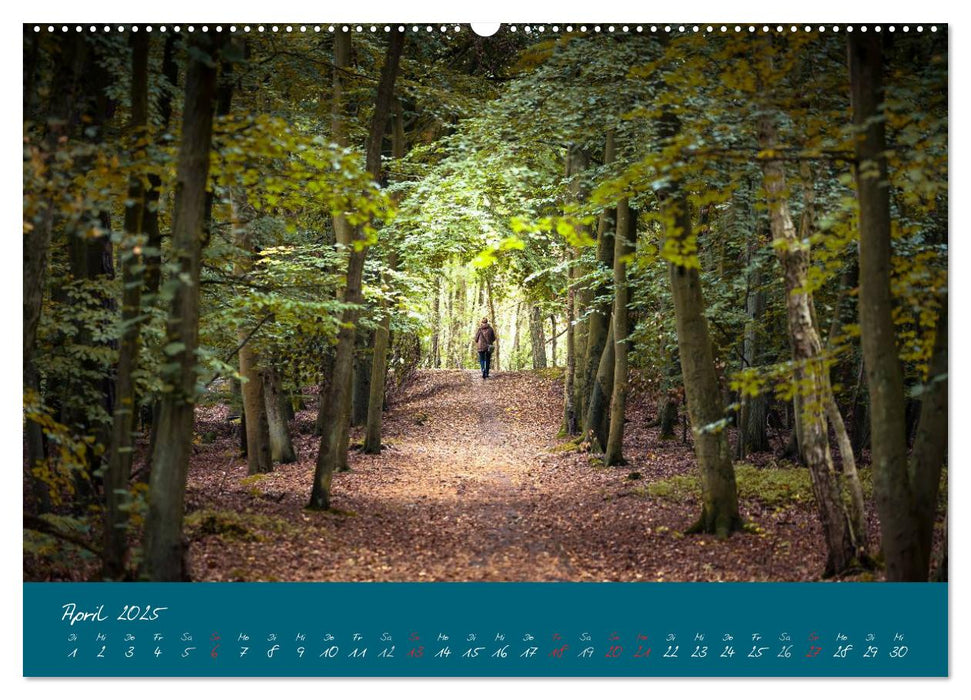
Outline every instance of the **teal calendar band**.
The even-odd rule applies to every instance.
[[[309,583],[25,583],[24,588],[24,675],[35,677],[283,677],[306,676],[355,677],[927,677],[948,675],[948,584],[828,583]]]

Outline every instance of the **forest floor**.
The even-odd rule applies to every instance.
[[[677,440],[660,441],[651,423],[654,404],[636,393],[631,397],[623,467],[603,467],[594,456],[559,438],[563,385],[548,372],[497,372],[485,382],[473,370],[420,371],[392,400],[384,419],[385,448],[379,456],[351,451],[348,471],[335,475],[331,512],[307,510],[319,439],[313,436],[314,411],[299,411],[293,424],[298,463],[276,466],[272,473],[249,478],[224,406],[200,407],[196,431],[205,436],[190,464],[186,521],[190,574],[197,581],[802,581],[818,579],[824,567],[824,549],[806,470],[777,463],[772,454],[759,454],[738,467],[740,505],[747,529],[727,539],[683,534],[700,512],[697,471],[690,445]],[[878,541],[874,515],[869,514],[871,543]]]

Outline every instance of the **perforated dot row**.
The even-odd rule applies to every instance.
[[[33,25],[34,32],[92,32],[168,32],[222,31],[249,33],[274,33],[367,32],[375,33],[384,32],[440,33],[461,32],[469,28],[457,25],[240,25],[162,25],[158,26],[146,25]],[[911,32],[938,31],[938,26],[905,25],[700,25],[551,25],[549,29],[554,33],[592,32],[651,33],[756,33],[841,32],[866,31]],[[509,32],[542,33],[548,31],[545,25],[509,25],[504,28]]]

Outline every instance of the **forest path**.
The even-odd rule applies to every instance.
[[[539,576],[544,580],[569,580],[574,573],[555,533],[546,533],[534,516],[549,496],[531,478],[536,465],[550,451],[557,428],[558,411],[530,404],[546,393],[548,406],[559,407],[556,394],[550,395],[548,386],[525,373],[494,373],[484,381],[477,371],[456,370],[424,373],[418,381],[427,384],[398,401],[389,413],[385,432],[388,448],[379,456],[359,455],[354,458],[354,472],[343,477],[349,483],[369,472],[385,472],[377,484],[369,473],[369,504],[353,504],[360,518],[379,505],[392,551],[406,551],[405,558],[422,566],[414,574],[416,578],[514,580]]]
[[[809,571],[822,570],[821,551],[792,546],[815,529],[811,510],[801,506],[760,517],[763,534],[717,541],[705,536],[686,537],[680,532],[695,520],[701,506],[693,496],[653,497],[644,488],[650,483],[697,472],[690,446],[656,440],[639,408],[633,408],[624,444],[629,466],[605,468],[584,451],[565,450],[557,436],[562,414],[562,385],[546,372],[497,372],[484,382],[474,370],[423,370],[392,398],[384,422],[385,449],[377,456],[351,450],[350,471],[334,475],[331,512],[306,510],[320,438],[313,437],[314,410],[301,411],[292,425],[299,461],[257,477],[248,477],[222,406],[197,419],[196,432],[220,426],[220,438],[200,446],[190,465],[186,520],[190,572],[193,580],[332,581],[624,581],[653,580],[806,580]],[[361,429],[355,429],[351,441],[360,442]]]

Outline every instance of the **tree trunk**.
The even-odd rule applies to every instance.
[[[346,132],[344,87],[345,75],[350,66],[351,46],[351,32],[336,31],[334,35],[334,58],[332,78],[332,90],[331,95],[325,95],[324,100],[330,100],[331,108],[331,140],[342,148],[348,145]],[[343,213],[335,213],[332,217],[332,221],[336,243],[340,246],[350,246],[353,239],[353,230]]]
[[[523,302],[520,300],[516,302],[513,313],[513,321],[512,325],[513,333],[513,340],[509,360],[509,370],[516,371],[522,369],[519,355],[520,331],[520,318]]]
[[[324,422],[327,418],[325,410],[325,405],[329,398],[332,381],[335,356],[335,349],[328,345],[324,349],[321,355],[321,366],[320,379],[318,389],[318,410],[315,424],[314,435],[319,437],[323,434]]]
[[[352,249],[349,256],[344,302],[351,305],[344,313],[338,339],[328,400],[322,406],[323,420],[321,442],[315,472],[309,508],[326,510],[330,508],[331,488],[334,471],[346,462],[348,426],[350,418],[350,401],[349,393],[358,316],[357,305],[362,303],[362,280],[366,249],[363,245],[360,250]],[[380,155],[383,135],[387,124],[404,38],[403,33],[393,32],[391,36],[378,87],[367,146],[366,167],[375,183],[380,183]]]
[[[179,274],[174,277],[175,289],[167,321],[166,344],[168,364],[163,366],[162,376],[166,386],[161,398],[158,435],[149,487],[149,508],[146,516],[143,573],[148,579],[158,581],[177,581],[185,578],[182,535],[185,483],[190,452],[196,392],[196,350],[198,342],[199,284],[207,186],[216,88],[216,66],[213,56],[222,37],[209,33],[197,33],[189,40],[193,48],[187,68],[182,133],[176,177],[172,237],[173,257],[177,262]]]
[[[793,224],[787,199],[787,187],[784,166],[782,160],[763,160],[762,165],[765,190],[767,194],[771,231],[785,280],[789,336],[794,366],[793,380],[798,388],[796,422],[799,427],[800,452],[810,471],[814,494],[827,548],[827,559],[824,575],[838,575],[860,564],[857,552],[865,550],[865,541],[857,539],[862,533],[854,532],[851,516],[843,499],[841,485],[833,464],[828,437],[826,415],[827,402],[831,399],[820,337],[815,326],[811,297],[805,290],[808,282],[809,250]],[[759,120],[759,145],[765,151],[771,151],[777,144],[776,130],[771,117],[764,115]]]
[[[580,422],[583,416],[583,407],[587,397],[579,392],[584,383],[586,370],[584,361],[587,351],[588,331],[589,327],[587,318],[582,318],[591,303],[593,295],[588,285],[575,283],[574,296],[573,349],[574,358],[572,383],[574,392],[573,403],[576,423]],[[570,180],[569,189],[569,197],[574,204],[581,205],[586,198],[588,189],[582,179],[585,171],[589,168],[591,159],[588,152],[576,146],[571,146],[568,156],[567,167],[567,176]],[[577,253],[574,273],[575,279],[583,278],[590,271],[583,262],[581,255]]]
[[[759,267],[754,267],[749,274],[746,298],[746,320],[743,335],[743,370],[756,368],[761,361],[762,346],[760,330],[765,309],[765,293],[762,288],[762,275]],[[738,459],[742,459],[750,452],[762,452],[770,450],[766,428],[767,398],[763,393],[756,396],[743,396],[738,429]],[[747,263],[751,267],[755,249],[760,242],[762,225],[758,225],[754,241],[749,241],[747,253]]]
[[[379,326],[375,333],[372,372],[370,380],[370,392],[365,441],[363,451],[369,454],[378,454],[381,450],[381,442],[383,411],[387,368],[387,355],[389,342],[391,313],[390,309],[385,309]]]
[[[109,579],[123,578],[127,567],[127,512],[123,507],[128,499],[131,471],[137,401],[133,374],[139,359],[142,310],[143,263],[140,248],[145,245],[143,226],[146,207],[146,193],[139,175],[130,176],[124,220],[125,234],[120,255],[122,268],[122,328],[115,382],[115,407],[107,466],[104,478],[105,512],[103,552],[103,577]],[[136,145],[146,137],[145,129],[148,121],[148,70],[149,38],[146,33],[132,34],[131,103],[130,131],[134,142],[133,157],[142,162],[146,155],[145,145]]]
[[[678,423],[678,405],[680,402],[679,392],[670,390],[664,393],[664,396],[660,402],[658,422],[659,426],[659,439],[666,440],[670,440],[675,438],[675,428]]]
[[[369,454],[378,454],[381,450],[382,427],[390,336],[390,330],[392,311],[389,304],[384,304],[382,316],[378,327],[374,335],[373,361],[370,382],[370,390],[366,428],[366,433],[363,451]],[[389,253],[387,264],[390,270],[394,270],[397,266],[397,255],[393,250]]]
[[[147,239],[147,245],[143,256],[145,267],[145,303],[158,304],[161,286],[162,236],[159,221],[159,205],[161,194],[161,177],[155,173],[150,173],[148,177],[149,182],[143,219],[143,232]],[[161,90],[158,106],[162,130],[167,131],[170,126],[174,94],[178,81],[178,65],[175,59],[175,50],[176,34],[172,33],[166,37],[163,50],[162,71],[172,89]],[[139,481],[147,484],[150,477],[152,463],[157,437],[159,410],[158,397],[154,396],[150,406],[151,421],[149,432],[149,445],[143,467],[137,471]]]
[[[891,288],[891,227],[882,82],[883,65],[880,35],[854,34],[849,37],[848,54],[854,125],[857,133],[855,141],[857,198],[859,205],[860,263],[859,309],[862,347],[870,399],[871,449],[875,499],[881,526],[882,546],[888,581],[928,581],[931,549],[929,543],[936,511],[936,495],[946,442],[946,311],[938,318],[938,335],[928,377],[932,387],[923,398],[920,434],[912,456],[908,461],[903,370],[898,356]]]
[[[246,421],[246,450],[248,474],[253,475],[272,471],[272,465],[269,427],[264,390],[264,377],[259,365],[258,354],[246,343],[238,351],[239,373],[242,380],[241,390]],[[247,333],[241,328],[239,334],[239,342],[244,343]]]
[[[544,335],[542,312],[539,306],[534,304],[531,309],[529,320],[532,362],[533,369],[545,369],[547,366],[546,343]]]
[[[557,367],[557,340],[558,336],[556,332],[556,318],[555,314],[550,314],[551,330],[551,362],[553,367]]]
[[[614,362],[614,375],[610,407],[610,418],[608,438],[605,450],[605,465],[621,465],[626,463],[623,454],[623,441],[627,394],[628,390],[629,317],[628,312],[629,294],[626,269],[627,259],[634,251],[636,243],[636,212],[630,210],[628,199],[622,199],[617,206],[614,263],[614,301],[612,319],[615,349]]]
[[[373,348],[375,337],[374,330],[361,328],[357,331],[355,340],[356,346],[352,378],[351,399],[351,415],[350,426],[362,426],[366,424],[368,416],[369,399],[371,391],[371,374],[374,361]]]
[[[564,408],[563,433],[568,436],[576,435],[578,431],[578,417],[576,413],[574,401],[574,375],[575,369],[574,322],[576,305],[575,268],[571,263],[568,274],[568,284],[566,304],[566,355],[564,381]],[[571,250],[568,254],[570,261],[572,262],[575,255]]]
[[[608,317],[608,332],[596,374],[592,383],[591,393],[583,423],[583,435],[589,444],[589,448],[595,452],[604,452],[607,444],[609,431],[608,412],[613,391],[616,344],[614,340],[614,325]]]
[[[267,423],[268,439],[271,461],[283,464],[296,462],[297,458],[292,442],[288,422],[287,409],[290,404],[289,399],[284,392],[282,382],[278,371],[273,363],[269,363],[262,375],[264,407]]]
[[[386,380],[388,368],[388,351],[391,340],[390,335],[392,312],[392,304],[385,302],[384,313],[379,326],[375,333],[375,341],[373,355],[364,449],[366,453],[379,453],[381,448],[382,426],[386,395]],[[405,156],[405,141],[403,109],[400,100],[395,100],[392,143],[392,157],[398,161]],[[388,252],[387,265],[393,272],[397,267],[397,253],[393,248]],[[391,285],[391,279],[386,279],[387,284]],[[389,241],[390,245],[394,246],[394,241]]]
[[[720,401],[721,393],[714,363],[697,260],[685,255],[681,260],[669,261],[668,269],[676,320],[679,351],[688,412],[691,421],[695,452],[700,472],[702,489],[702,514],[688,532],[714,533],[717,537],[726,537],[743,526],[738,507],[737,490],[727,435],[723,422],[725,410]],[[666,223],[665,242],[673,241],[675,250],[681,251],[692,230],[689,202],[675,184],[660,192],[663,219]],[[679,128],[676,118],[664,114],[660,125],[672,137]]]
[[[431,341],[431,367],[434,369],[441,367],[440,348],[440,330],[442,322],[440,308],[441,286],[441,278],[437,276],[434,283],[435,287],[433,306],[433,329]]]
[[[596,285],[591,294],[593,305],[588,315],[587,326],[587,336],[581,370],[578,377],[577,402],[579,415],[586,416],[588,404],[595,389],[592,385],[602,357],[611,317],[611,305],[608,298],[609,286],[605,278],[614,266],[614,236],[616,208],[603,210],[599,218],[597,234],[597,259],[600,272],[604,277],[604,281]],[[614,161],[615,150],[613,133],[608,133],[604,156],[605,166]],[[597,304],[596,299],[606,299]]]
[[[942,300],[937,325],[933,353],[929,363],[925,387],[921,397],[921,410],[918,428],[909,465],[908,474],[914,489],[915,514],[920,562],[922,567],[926,558],[929,571],[942,468],[947,456],[948,429],[948,297],[946,293]],[[942,569],[946,578],[946,561],[947,551],[945,522],[945,537]]]
[[[491,319],[491,323],[494,329],[498,327],[498,319],[496,318],[495,305],[491,278],[486,278],[486,282],[488,295],[489,311]],[[500,340],[497,334],[494,344],[494,356],[491,360],[491,371],[499,371],[500,367]]]

